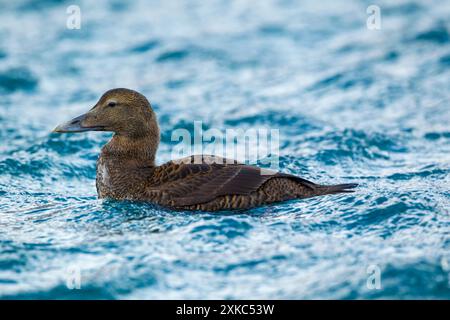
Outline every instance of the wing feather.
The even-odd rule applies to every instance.
[[[248,195],[256,191],[268,180],[275,177],[282,177],[292,179],[309,188],[314,188],[315,184],[299,177],[283,173],[275,173],[271,175],[263,174],[260,168],[242,164],[232,164],[202,163],[198,164],[192,163],[169,162],[159,167],[158,166],[154,176],[153,185],[157,184],[157,188],[162,191],[167,195],[169,201],[175,206],[183,206],[194,205],[208,202],[213,200],[217,197],[227,195]]]

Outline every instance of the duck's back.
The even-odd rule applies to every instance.
[[[212,211],[221,210],[245,209],[270,203],[339,192],[347,192],[354,185],[320,186],[299,177],[282,173],[270,173],[257,167],[226,161],[218,163],[211,163],[210,158],[200,158],[191,157],[189,161],[171,161],[163,165],[154,167],[120,163],[116,161],[112,163],[99,159],[98,165],[97,186],[100,197],[107,197],[119,199],[129,199],[153,202],[160,205],[179,209]]]

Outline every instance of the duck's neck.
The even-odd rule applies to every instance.
[[[123,135],[115,134],[112,138],[102,149],[101,157],[103,157],[126,161],[129,160],[142,163],[148,166],[155,166],[155,159],[156,153],[159,143],[159,135],[157,138],[153,135],[143,135],[139,137],[130,137]]]

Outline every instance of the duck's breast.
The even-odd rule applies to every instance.
[[[108,196],[112,191],[111,181],[110,176],[109,170],[106,161],[105,162],[103,158],[100,157],[97,161],[97,166],[96,171],[97,169],[96,178],[96,185],[97,191],[99,198],[103,198],[108,197]]]

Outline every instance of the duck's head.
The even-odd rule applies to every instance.
[[[141,94],[133,90],[121,88],[106,91],[92,109],[86,113],[56,127],[53,131],[59,133],[93,131],[106,131],[113,132],[117,135],[133,139],[136,138],[151,136],[159,136],[159,131],[155,114],[148,100]]]

